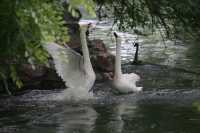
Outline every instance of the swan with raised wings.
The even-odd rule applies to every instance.
[[[86,31],[89,23],[87,22],[81,22],[79,23],[80,27],[80,33],[82,49],[83,56],[73,50],[67,46],[63,46],[56,43],[51,43],[45,46],[45,47],[49,53],[52,57],[58,74],[63,80],[68,88],[65,91],[65,96],[66,98],[75,99],[87,99],[93,97],[92,92],[89,91],[93,86],[95,79],[96,79],[95,74],[92,67],[89,55],[89,52],[86,39]]]
[[[120,59],[121,53],[120,51],[121,47],[121,42],[120,37],[116,34],[118,33],[114,32],[114,35],[116,39],[116,51],[115,62],[115,66],[114,77],[112,82],[113,82],[112,84],[114,89],[115,89],[120,93],[128,93],[142,91],[142,87],[138,87],[136,86],[136,82],[140,80],[140,79],[139,75],[135,74],[136,73],[123,74],[121,68],[121,57]]]

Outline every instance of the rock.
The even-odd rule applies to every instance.
[[[91,61],[94,69],[97,75],[98,72],[97,80],[109,80],[113,77],[114,67],[114,55],[110,54],[107,49],[105,45],[102,40],[96,39],[98,40],[92,40],[88,42],[89,49],[91,57]],[[99,76],[100,75],[102,76]]]
[[[57,88],[57,89],[61,88],[65,88],[65,85],[61,78],[58,76],[55,70],[56,69],[45,67],[47,66],[40,65],[36,65],[34,70],[31,65],[27,64],[22,64],[21,67],[17,67],[20,68],[17,70],[19,74],[20,78],[23,82],[24,85],[23,88],[28,89],[53,89]]]
[[[22,74],[27,78],[25,79],[34,78],[39,78],[43,76],[46,72],[47,71],[44,66],[40,65],[36,65],[34,69],[30,64],[22,64],[19,69],[21,75]]]
[[[103,72],[113,72],[114,70],[114,56],[108,52],[105,46],[105,45],[102,40],[91,40],[89,43],[90,48],[89,49],[91,56],[91,58],[92,64],[95,70]]]

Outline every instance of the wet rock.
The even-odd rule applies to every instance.
[[[104,80],[111,79],[113,77],[114,67],[114,55],[113,55],[108,52],[106,47],[102,40],[98,40],[100,39],[96,40],[93,40],[89,41],[89,49],[91,56],[91,61],[94,69],[97,74],[98,72],[100,76],[101,74],[101,79],[99,75],[97,78],[97,80]]]
[[[20,68],[19,69],[20,73],[24,75],[24,79],[30,80],[28,79],[33,78],[39,78],[43,76],[47,71],[47,70],[44,66],[40,65],[37,65],[33,67],[29,64],[22,64]]]
[[[89,42],[90,48],[89,48],[91,55],[91,60],[93,65],[96,70],[104,72],[113,72],[114,70],[114,56],[108,52],[105,46],[105,45],[102,40],[93,40]]]
[[[65,85],[61,78],[58,76],[54,68],[49,68],[45,66],[41,65],[36,65],[34,69],[30,64],[23,64],[18,70],[19,75],[24,84],[23,88],[28,89],[46,89],[65,88]]]

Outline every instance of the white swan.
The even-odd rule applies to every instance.
[[[128,93],[142,91],[142,87],[138,87],[136,86],[136,82],[140,80],[140,79],[139,75],[135,74],[136,73],[122,74],[121,65],[121,60],[120,56],[121,54],[120,50],[121,46],[121,41],[117,34],[114,31],[114,35],[116,39],[116,50],[115,63],[115,67],[113,83],[111,84],[113,84],[113,88],[117,90],[118,92],[123,93]]]
[[[49,53],[52,57],[58,74],[65,82],[66,86],[69,87],[65,92],[65,98],[69,98],[74,100],[85,99],[91,98],[93,92],[89,92],[93,85],[96,77],[92,67],[89,55],[89,52],[86,39],[86,33],[87,27],[89,23],[87,22],[80,22],[80,33],[82,49],[83,56],[73,50],[67,46],[62,46],[55,43],[51,43],[45,46],[45,47]]]

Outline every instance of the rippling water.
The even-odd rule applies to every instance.
[[[181,90],[177,91],[173,90],[151,91],[147,91],[137,94],[114,96],[111,95],[87,101],[77,102],[72,102],[60,100],[51,100],[47,97],[54,95],[58,96],[62,91],[46,91],[36,90],[26,94],[7,99],[0,99],[1,104],[0,107],[0,133],[37,133],[41,132],[48,133],[117,133],[130,133],[134,132],[139,133],[170,133],[198,133],[200,128],[199,126],[200,122],[200,111],[192,104],[200,98],[200,90],[194,89],[192,90]]]
[[[133,60],[133,56],[135,50],[132,44],[137,38],[140,43],[140,59],[148,64],[136,66],[130,65],[123,65],[123,71],[128,73],[133,72],[139,73],[142,79],[140,83],[144,87],[144,91],[136,94],[122,95],[113,95],[107,84],[101,83],[95,83],[96,94],[96,98],[86,101],[81,101],[77,102],[71,101],[66,101],[60,98],[63,90],[34,90],[23,95],[0,99],[0,133],[199,133],[200,129],[200,111],[198,102],[200,101],[200,85],[199,64],[198,59],[194,58],[189,51],[196,49],[179,42],[177,45],[170,41],[166,41],[166,49],[160,38],[156,36],[145,37],[133,35],[126,33],[120,33],[120,36],[123,36],[122,55],[123,62],[124,64]],[[110,52],[114,54],[115,47],[114,43],[114,39],[110,31],[111,25],[107,24],[99,24],[91,36],[92,39],[103,39]]]

